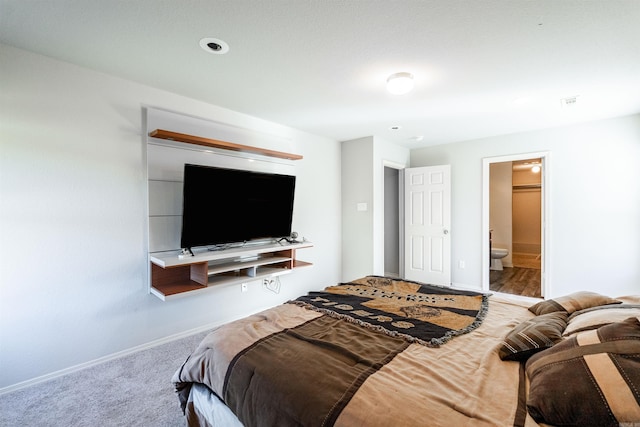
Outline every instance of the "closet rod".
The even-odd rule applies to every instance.
[[[541,188],[541,184],[524,184],[522,185],[515,185],[511,188],[513,188],[513,190],[527,189],[537,189]]]

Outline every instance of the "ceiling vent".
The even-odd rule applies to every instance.
[[[561,106],[564,108],[568,108],[573,107],[577,104],[578,96],[573,96],[571,97],[562,98],[561,101]]]

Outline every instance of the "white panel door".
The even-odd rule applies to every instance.
[[[412,168],[405,169],[404,197],[405,203],[405,230],[404,251],[405,265],[404,274],[406,279],[427,283],[450,286],[451,282],[450,227],[450,164],[440,166]]]

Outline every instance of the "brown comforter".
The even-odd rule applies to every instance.
[[[293,304],[286,304],[223,326],[210,333],[173,377],[184,409],[192,382],[203,383],[225,402],[246,426],[418,426],[536,426],[535,422],[527,415],[523,400],[524,376],[519,363],[500,361],[496,348],[506,333],[523,320],[534,315],[526,310],[530,302],[520,302],[495,295],[490,298],[489,309],[484,322],[474,331],[457,337],[436,349],[382,333]]]

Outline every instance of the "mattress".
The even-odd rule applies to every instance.
[[[243,427],[243,425],[229,408],[213,393],[204,384],[196,383],[191,389],[188,400],[187,407],[188,409],[185,414],[187,418],[187,425],[206,427]]]

